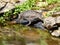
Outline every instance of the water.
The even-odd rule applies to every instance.
[[[8,25],[1,28],[0,26],[0,39],[1,41],[0,42],[4,43],[3,42],[5,43],[3,44],[14,45],[60,45],[60,38],[54,37],[51,36],[47,31],[34,28],[32,28],[24,26],[17,24],[19,25]],[[4,42],[5,41],[7,42]]]

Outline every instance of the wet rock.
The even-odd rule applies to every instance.
[[[56,30],[52,32],[51,35],[54,36],[59,37],[60,35],[60,30]]]
[[[44,25],[48,30],[49,28],[49,31],[53,37],[54,36],[59,37],[60,35],[60,16],[56,16],[58,17],[48,17],[44,19]]]
[[[55,26],[56,22],[56,19],[52,17],[48,17],[44,19],[44,26],[48,29],[52,28],[54,24]]]
[[[45,29],[42,22],[37,22],[39,23],[34,24],[34,27],[39,28],[43,30],[46,30],[46,27]]]
[[[1,4],[0,5],[1,7],[0,8],[3,8],[3,10],[0,10],[0,13],[5,12],[11,10],[11,9],[15,8],[16,5],[19,5],[25,2],[26,0],[0,0],[0,2]],[[3,6],[5,7],[3,8]],[[6,3],[7,3],[7,4]],[[6,5],[5,5],[6,4]],[[5,5],[5,6],[4,6]]]
[[[44,26],[50,29],[50,28],[60,26],[60,16],[56,16],[58,17],[48,17],[44,19]]]
[[[59,26],[58,30],[54,30],[51,34],[53,36],[59,37],[60,35],[60,28]]]

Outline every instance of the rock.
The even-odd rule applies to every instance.
[[[44,26],[48,29],[52,28],[54,24],[55,26],[56,22],[56,19],[53,17],[48,17],[44,19]]]
[[[20,4],[22,4],[26,1],[28,0],[20,0]]]
[[[60,16],[60,11],[56,12],[53,12],[52,16],[55,17]]]
[[[4,2],[1,2],[0,5],[0,11],[8,4]]]
[[[60,35],[60,27],[58,27],[58,29],[53,31],[52,33],[51,31],[51,35],[57,37],[59,37]]]
[[[43,6],[47,6],[49,4],[46,2],[38,2],[36,6],[43,7]]]
[[[55,30],[50,34],[53,36],[59,37],[60,35],[60,30]]]
[[[21,0],[2,0],[2,3],[3,2],[7,3],[5,2],[11,3],[15,3]],[[0,1],[1,1],[1,0],[0,0]]]
[[[56,19],[56,23],[59,24],[60,24],[60,17],[59,15]]]
[[[14,8],[14,5],[10,4],[12,3],[7,3],[7,4],[4,9],[3,8],[0,12],[5,12],[10,10]]]
[[[58,26],[60,26],[60,16],[56,16],[58,17],[48,17],[44,19],[44,26],[48,28],[53,27],[57,25]]]
[[[39,23],[34,24],[34,27],[39,28],[43,30],[46,30],[44,27],[42,22],[37,22]]]
[[[0,13],[5,12],[11,10],[11,9],[15,8],[16,5],[20,5],[25,2],[26,0],[23,0],[23,1],[22,0],[0,0],[0,5],[1,7],[0,8],[1,8],[4,6],[3,10],[0,10]],[[7,4],[6,3],[7,3]],[[5,4],[6,4],[6,5]],[[5,6],[4,5],[5,5]]]
[[[50,32],[52,36],[59,37],[60,35],[60,16],[54,17],[50,16],[52,17],[48,17],[44,19],[44,25],[48,30],[49,28],[49,32]]]

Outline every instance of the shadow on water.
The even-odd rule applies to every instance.
[[[0,45],[60,45],[60,39],[58,38],[53,37],[47,32],[49,31],[46,31],[38,29],[25,26],[17,24],[15,25],[9,25],[2,27],[0,27]]]

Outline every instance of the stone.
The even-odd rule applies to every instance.
[[[53,12],[52,16],[55,17],[60,16],[60,11],[56,12],[57,11]]]
[[[0,11],[8,4],[4,2],[0,2]]]
[[[49,28],[49,32],[50,32],[52,36],[59,37],[60,35],[60,16],[53,17],[51,16],[44,19],[44,25],[48,30]]]
[[[41,7],[46,6],[49,4],[46,2],[39,2],[35,5]]]
[[[46,30],[44,27],[42,22],[37,22],[39,23],[34,24],[34,27],[44,30]]]
[[[56,19],[56,23],[59,24],[60,24],[60,17],[59,15]]]
[[[28,0],[20,0],[20,4],[22,4],[26,1]]]
[[[59,37],[60,35],[60,30],[55,30],[50,34],[53,36]]]
[[[7,4],[4,9],[3,8],[0,12],[5,12],[10,10],[14,8],[14,5],[10,4],[12,3],[7,3]]]
[[[60,27],[58,27],[58,29],[53,31],[52,33],[51,31],[51,35],[57,37],[59,37],[60,35]]]
[[[44,19],[44,26],[48,29],[52,28],[54,24],[55,26],[56,22],[56,19],[53,17],[48,17]]]
[[[23,4],[26,0],[0,0],[0,8],[5,7],[2,10],[0,10],[0,13],[9,11],[9,10],[14,9],[16,5],[20,5]],[[7,4],[6,3],[7,3]],[[6,5],[5,4],[6,4]],[[4,6],[5,5],[5,6]]]

